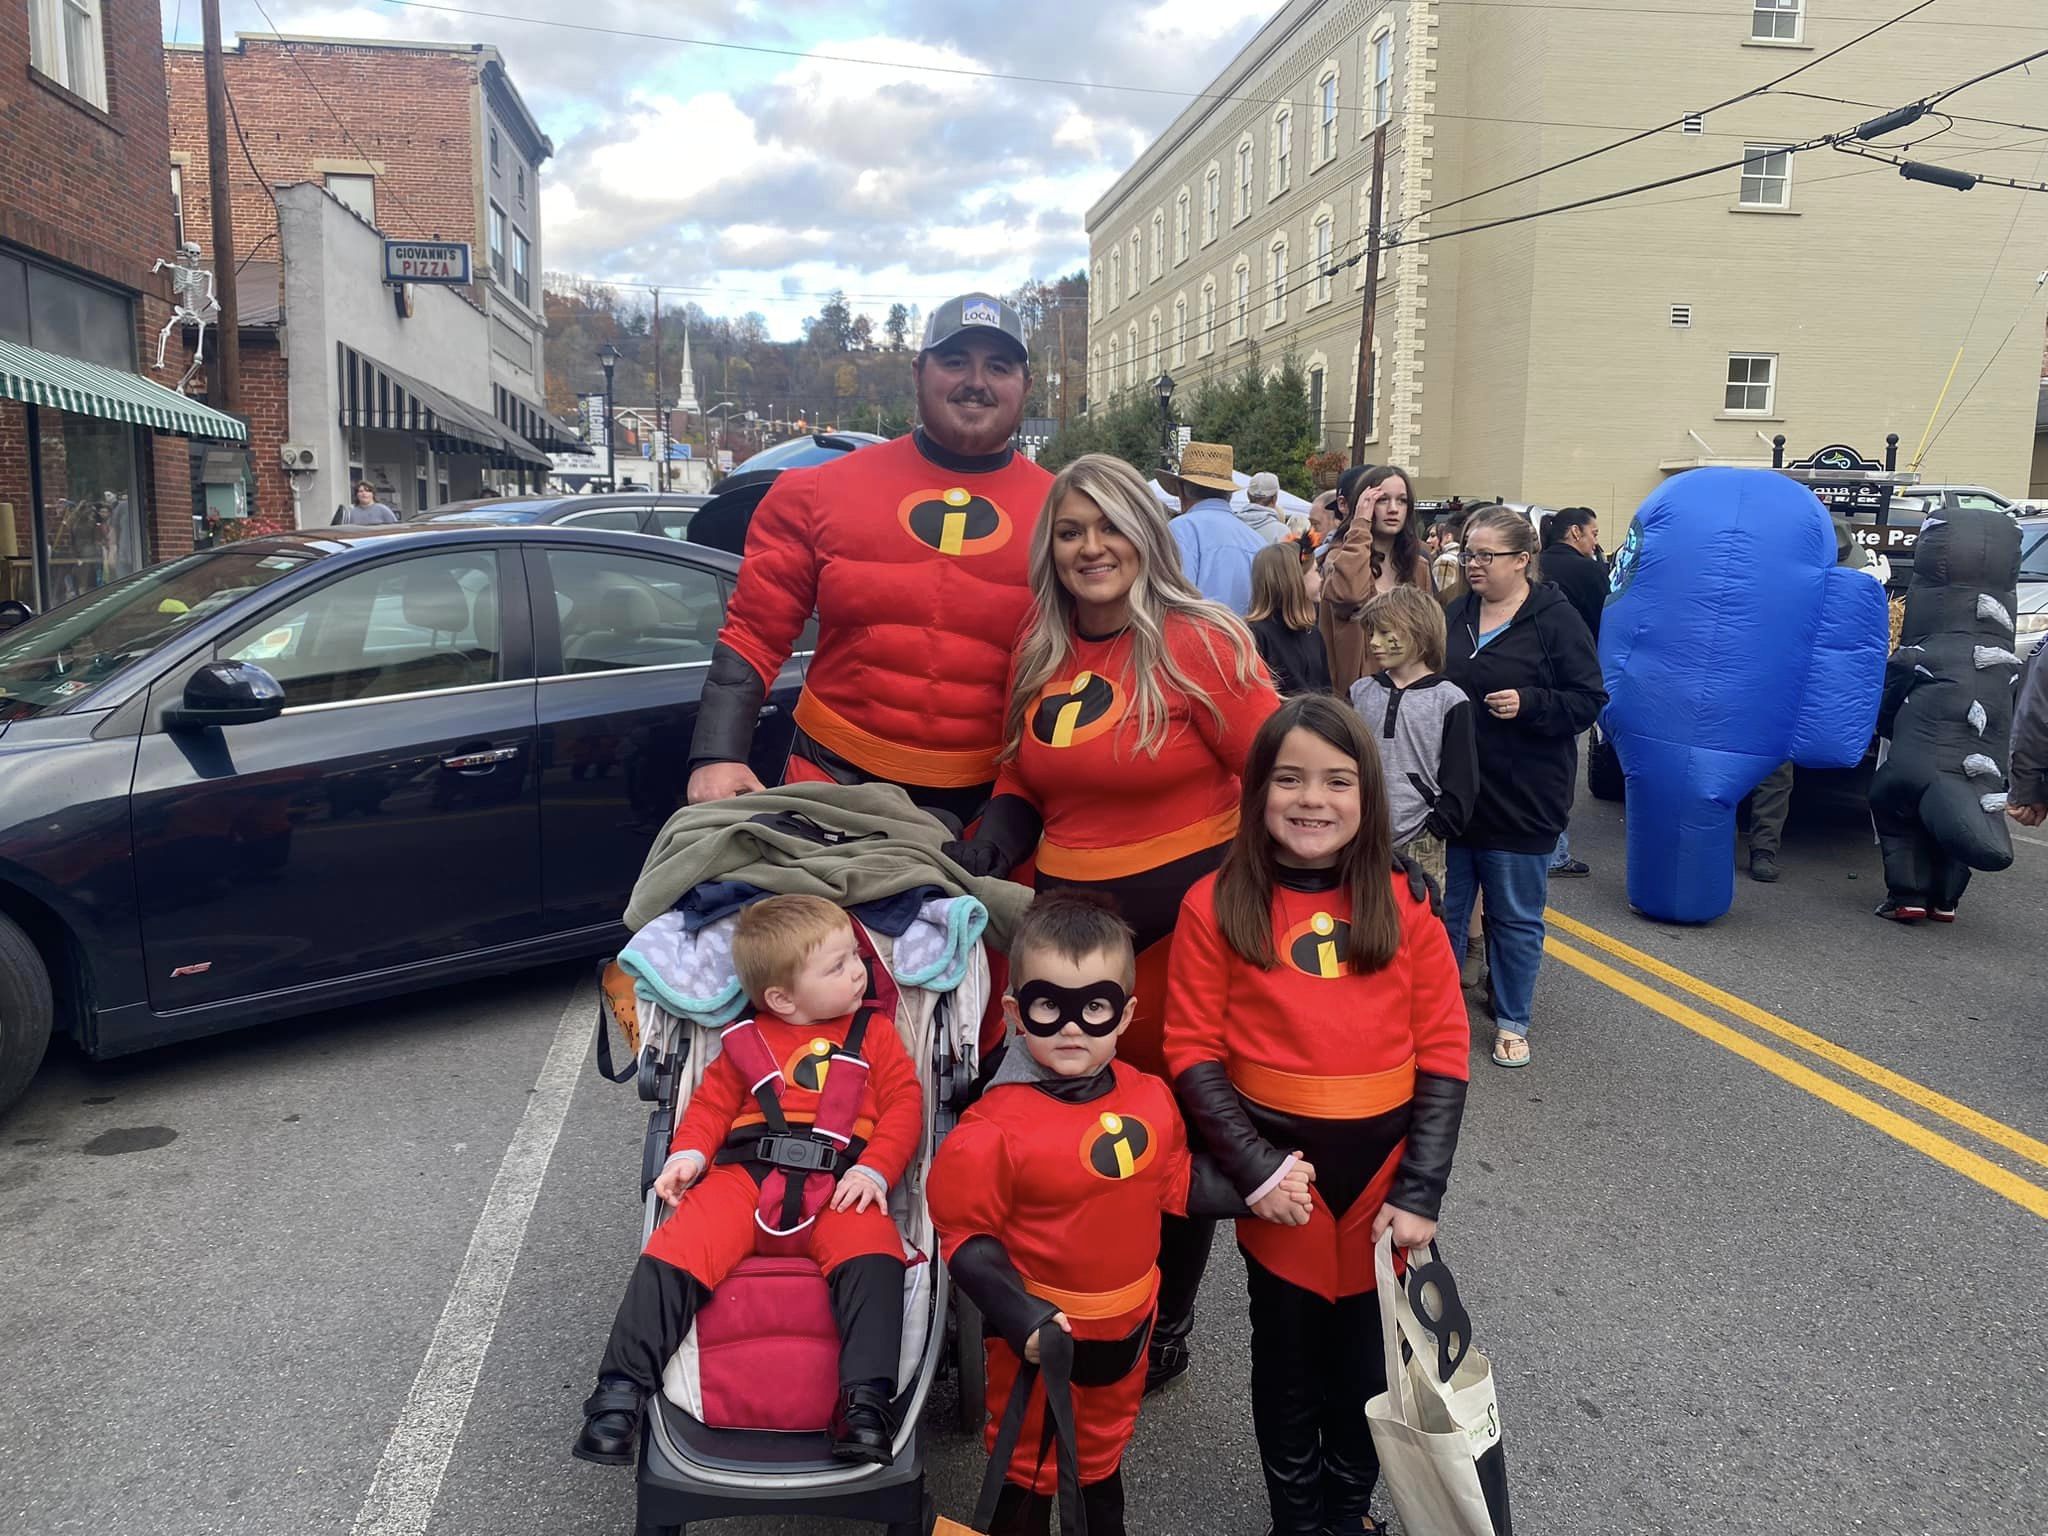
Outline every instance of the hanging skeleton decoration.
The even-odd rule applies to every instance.
[[[151,273],[169,269],[174,293],[174,306],[171,318],[160,332],[155,369],[163,370],[167,344],[172,330],[182,324],[196,325],[198,337],[192,362],[178,382],[181,390],[197,372],[203,360],[206,326],[218,316],[220,308],[216,295],[212,271],[199,266],[200,247],[189,241],[181,246],[179,258],[158,258]]]

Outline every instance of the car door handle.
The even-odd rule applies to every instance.
[[[517,745],[446,757],[441,761],[444,769],[467,772],[481,770],[487,771],[499,763],[515,759],[521,750]]]

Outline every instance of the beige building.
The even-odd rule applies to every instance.
[[[1421,495],[1463,494],[1628,512],[1668,474],[1707,464],[1769,464],[1773,435],[1785,434],[1791,457],[1840,441],[1881,456],[1886,433],[1900,434],[1902,467],[1925,431],[1960,345],[1966,346],[1921,475],[2024,494],[2030,477],[2043,314],[2035,280],[2048,256],[2048,198],[1984,185],[1965,193],[1903,179],[1895,166],[1830,150],[1782,151],[2017,58],[2040,39],[2010,26],[2009,0],[1955,0],[1856,45],[1774,91],[1516,186],[1488,190],[1776,78],[1867,30],[1900,7],[1861,0],[1711,0],[1664,14],[1639,6],[1477,5],[1434,0],[1292,0],[1089,212],[1091,308],[1089,400],[1099,403],[1170,372],[1183,396],[1223,369],[1300,359],[1330,447],[1349,446],[1364,293],[1364,245],[1374,129],[1385,124],[1384,220],[1400,237],[1382,256],[1365,459],[1409,466]],[[2037,78],[2016,70],[1943,103],[1960,118],[1913,157],[2026,180],[2048,173],[2048,139],[2015,124],[2042,121]],[[1725,163],[1728,170],[1616,201],[1487,230],[1459,231]],[[1926,137],[1942,125],[1932,117],[1879,145]]]

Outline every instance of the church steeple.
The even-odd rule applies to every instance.
[[[701,407],[696,394],[694,374],[691,361],[689,333],[686,325],[681,368],[681,379],[677,410],[688,415],[702,415]]]

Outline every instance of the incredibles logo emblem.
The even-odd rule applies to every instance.
[[[915,491],[899,504],[899,520],[913,540],[948,556],[975,556],[993,553],[1008,543],[1013,531],[1010,517],[994,503],[961,487]]]
[[[1347,958],[1351,931],[1350,924],[1325,912],[1317,912],[1311,918],[1284,933],[1281,948],[1288,964],[1304,974],[1321,979],[1340,979],[1351,974]]]
[[[832,1059],[844,1053],[842,1048],[828,1039],[818,1038],[812,1040],[793,1054],[784,1065],[784,1077],[795,1087],[812,1092],[823,1092]]]
[[[1155,1149],[1151,1128],[1142,1120],[1105,1111],[1089,1127],[1083,1136],[1080,1150],[1083,1163],[1097,1176],[1112,1180],[1129,1179],[1149,1165]]]
[[[1080,745],[1110,730],[1123,716],[1124,699],[1110,679],[1086,670],[1069,680],[1053,682],[1040,694],[1031,714],[1030,726],[1033,737],[1048,746],[1061,749]]]

